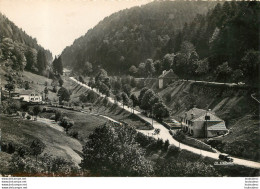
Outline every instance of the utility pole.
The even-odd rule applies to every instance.
[[[153,126],[153,107],[152,110],[152,116],[151,114],[152,118],[152,128]]]

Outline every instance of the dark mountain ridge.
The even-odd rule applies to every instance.
[[[74,70],[80,70],[86,61],[88,61],[92,63],[94,67],[101,66],[111,73],[119,74],[120,73],[125,73],[131,65],[136,65],[148,58],[160,58],[160,51],[175,34],[178,30],[182,29],[185,23],[191,22],[198,13],[205,14],[211,7],[212,9],[217,2],[201,2],[167,1],[165,2],[155,2],[139,7],[135,7],[117,12],[106,18],[89,31],[83,36],[74,41],[73,45],[66,47],[62,53],[62,58],[65,66],[74,68]]]

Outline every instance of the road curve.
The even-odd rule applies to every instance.
[[[138,130],[138,131],[150,136],[157,138],[160,138],[165,141],[169,139],[169,143],[176,146],[180,148],[191,152],[197,154],[212,158],[218,160],[219,153],[216,153],[210,152],[196,148],[189,146],[179,142],[173,138],[170,134],[168,129],[166,129],[163,125],[152,119],[147,117],[139,112],[140,111],[135,110],[135,114],[142,119],[151,124],[152,124],[153,121],[153,126],[156,130],[156,128],[160,129],[160,133],[156,136],[157,135],[152,135],[153,131],[146,131]],[[244,166],[254,168],[260,169],[260,163],[248,160],[232,157],[234,161],[233,163],[235,164]],[[89,87],[89,86],[78,81],[74,78],[70,77],[71,80],[84,87],[95,92],[99,95],[103,97],[105,97],[106,96],[98,92],[95,88],[93,89]],[[127,106],[124,106],[124,109],[129,112],[132,112],[132,108],[128,108]],[[108,96],[108,100],[112,103],[116,102],[113,98],[109,97]],[[118,106],[123,107],[122,103],[118,102]]]

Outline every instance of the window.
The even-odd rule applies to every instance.
[[[34,94],[31,94],[31,96],[34,96]]]
[[[205,116],[205,120],[210,120],[210,116],[206,115],[208,116]]]
[[[35,98],[35,100],[38,100],[38,98]]]
[[[31,98],[31,100],[34,100],[34,98]]]

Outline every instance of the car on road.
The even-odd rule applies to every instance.
[[[233,162],[233,158],[230,157],[230,155],[222,153],[219,155],[219,159],[227,162]]]
[[[238,85],[245,85],[245,83],[243,82],[238,82]]]
[[[177,120],[173,119],[171,119],[171,122],[175,124],[180,124]]]

